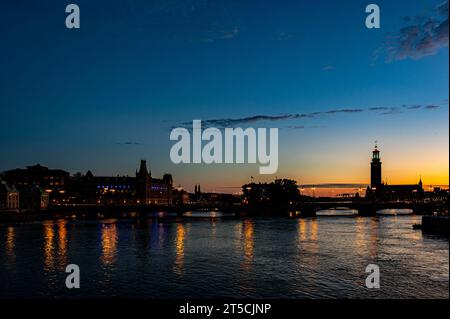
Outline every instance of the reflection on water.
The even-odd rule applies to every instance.
[[[66,220],[60,220],[57,222],[58,238],[58,268],[61,269],[65,269],[65,268],[67,264],[67,233],[66,224],[67,224]]]
[[[60,271],[64,271],[67,264],[67,247],[68,243],[66,226],[67,222],[66,220],[59,220],[55,222],[53,221],[45,221],[42,223],[43,227],[43,259],[44,267],[45,271],[50,272],[54,271],[56,267]]]
[[[45,271],[53,271],[54,265],[54,238],[55,234],[53,226],[54,226],[53,221],[45,221],[43,222],[44,232],[44,243],[43,247],[44,253],[44,267]]]
[[[13,264],[15,260],[15,254],[14,250],[15,246],[14,239],[15,241],[15,234],[14,227],[8,226],[6,232],[5,251],[7,257],[10,265],[14,265]]]
[[[72,220],[49,221],[10,226],[0,226],[0,297],[92,297],[123,296],[141,298],[217,298],[221,297],[252,298],[448,298],[449,259],[448,250],[449,244],[447,239],[423,235],[421,231],[413,230],[412,225],[421,221],[419,216],[378,216],[349,218],[336,217],[291,219],[285,218],[205,219],[186,219],[181,221],[127,220],[92,221]],[[78,264],[86,277],[80,290],[70,291],[65,288],[65,266],[68,262]],[[377,263],[382,271],[382,288],[375,291],[364,288],[365,268],[370,263]]]
[[[115,262],[117,249],[118,236],[117,231],[117,227],[115,223],[110,223],[106,224],[102,224],[101,229],[101,240],[102,254],[100,259],[105,266],[111,265]]]
[[[369,240],[368,249],[370,257],[370,258],[375,259],[376,255],[377,255],[378,239],[378,231],[379,223],[377,219],[375,218],[371,218],[369,222]],[[419,234],[418,232],[415,233]]]
[[[318,217],[319,216],[357,216],[358,214],[358,210],[348,209],[323,209],[325,210],[320,210],[316,213]]]
[[[176,232],[175,244],[176,254],[174,265],[174,272],[180,277],[183,273],[184,260],[185,238],[186,234],[185,233],[185,227],[182,223],[178,223],[177,225]]]
[[[319,261],[317,255],[319,250],[318,233],[318,222],[316,218],[308,219],[302,219],[304,218],[298,219],[297,231],[298,233],[297,235],[298,241],[297,245],[300,251],[298,263],[301,268],[305,262],[304,260],[306,257],[309,267],[316,267]],[[309,254],[305,254],[306,251]]]
[[[375,259],[377,255],[378,239],[378,226],[379,224],[378,219],[374,218],[356,217],[355,220],[355,251],[358,255],[371,257],[371,259]]]
[[[184,217],[197,217],[212,218],[216,218],[226,216],[232,216],[232,214],[224,214],[223,212],[215,211],[188,211],[183,214]]]
[[[312,219],[311,224],[310,222],[311,228],[310,237],[312,241],[317,242],[318,238],[318,224],[317,219]]]
[[[252,265],[253,260],[254,240],[254,225],[253,221],[247,220],[245,220],[243,224],[244,234],[244,253],[245,259],[244,268],[249,269]]]
[[[317,241],[318,239],[318,223],[316,218],[309,219],[305,219],[301,218],[302,219],[298,219],[298,235],[300,239],[300,242],[309,241]]]
[[[408,215],[413,214],[413,210],[411,209],[383,209],[376,212],[379,215]]]
[[[162,223],[158,223],[158,245],[160,249],[164,246],[165,231],[164,224]]]
[[[211,226],[211,235],[214,239],[216,237],[217,231],[217,225],[216,225],[217,223],[215,218],[211,219],[210,228]]]
[[[355,237],[356,235],[355,242],[355,247],[356,251],[360,254],[365,252],[367,241],[365,240],[366,232],[366,223],[364,218],[357,217],[355,227],[356,227],[355,232]]]
[[[6,249],[7,255],[12,256],[14,253],[14,228],[10,226],[8,228],[7,226],[6,244]]]
[[[303,219],[298,219],[298,230],[300,241],[301,242],[305,241],[306,239],[306,232],[307,222],[306,220],[302,218]]]

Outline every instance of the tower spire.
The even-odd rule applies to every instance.
[[[381,187],[382,183],[382,175],[380,155],[380,151],[378,149],[378,142],[376,139],[374,150],[372,151],[371,172],[371,187],[373,188],[377,188]]]
[[[146,160],[141,160],[140,166],[139,170],[138,175],[142,177],[147,177],[149,174],[147,168]]]

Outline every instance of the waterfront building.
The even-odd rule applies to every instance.
[[[19,205],[21,210],[29,210],[34,211],[47,209],[49,205],[49,194],[44,190],[37,185],[34,184],[30,185],[21,185],[16,187],[19,191]]]
[[[1,201],[0,207],[16,207],[13,203],[18,202],[21,209],[33,210],[46,209],[50,202],[54,206],[61,205],[81,204],[128,205],[132,204],[143,205],[171,205],[173,201],[173,180],[171,174],[164,174],[162,178],[153,178],[145,160],[142,160],[135,176],[95,176],[90,170],[84,175],[77,173],[72,176],[67,172],[59,169],[52,169],[39,165],[29,166],[25,169],[19,168],[7,171],[2,174],[4,182],[1,187],[2,191],[1,196],[5,193],[11,194],[11,202]],[[18,191],[18,197],[16,202],[16,196],[14,190]]]
[[[288,179],[276,179],[273,183],[252,183],[243,185],[242,188],[244,199],[243,203],[247,205],[262,206],[271,205],[284,206],[288,206],[299,201],[301,197],[296,181]]]
[[[52,202],[61,202],[65,197],[66,188],[70,178],[70,174],[64,170],[58,169],[50,169],[47,167],[36,164],[38,165],[28,166],[25,169],[19,168],[3,172],[4,179],[9,185],[13,185],[21,192],[26,192],[28,197],[29,190],[34,186],[44,191],[47,198]],[[27,209],[31,205],[29,200],[20,200],[21,208]],[[25,202],[27,207],[22,207]],[[34,206],[40,206],[39,204]]]
[[[171,205],[173,201],[173,182],[171,174],[165,174],[162,179],[153,178],[145,160],[141,160],[139,170],[136,170],[135,177],[129,176],[95,176],[90,170],[83,176],[77,174],[72,177],[68,185],[70,203],[85,204],[126,205],[134,204],[139,205]]]
[[[4,181],[0,181],[0,210],[14,211],[19,209],[19,192],[15,187],[14,185],[9,185]]]
[[[136,183],[135,188],[136,200],[138,204],[143,204],[147,205],[150,204],[151,190],[152,179],[151,175],[151,171],[148,171],[147,166],[145,160],[141,160],[139,171],[136,171],[136,175],[135,180]]]
[[[193,202],[199,202],[204,201],[204,199],[202,195],[200,184],[195,184],[194,191],[194,193],[191,200]]]
[[[381,186],[382,184],[382,173],[381,166],[382,164],[380,158],[380,152],[376,144],[375,147],[372,153],[371,168],[371,185],[370,183],[371,188],[375,189]]]
[[[91,183],[94,183],[94,187],[87,185],[88,189],[95,190],[95,196],[87,196],[90,198],[95,197],[97,204],[109,204],[120,205],[133,204],[135,201],[136,188],[136,184],[135,178],[126,176],[106,177],[108,176],[99,176],[92,179]]]
[[[174,187],[172,194],[173,198],[172,200],[172,204],[177,205],[179,205],[188,204],[190,201],[189,193],[186,191],[180,186],[179,186],[175,188]]]
[[[47,167],[38,164],[33,166],[29,166],[25,169],[19,168],[3,172],[4,178],[6,182],[17,187],[21,186],[25,186],[36,185],[41,188],[49,192],[56,191],[64,191],[68,180],[70,176],[68,172],[58,169],[50,169]]]
[[[385,182],[382,181],[382,164],[380,156],[380,152],[376,144],[374,150],[372,151],[371,168],[371,179],[370,186],[367,187],[366,194],[366,198],[371,200],[386,201],[392,201],[409,200],[413,201],[422,200],[424,196],[423,184],[421,178],[417,184],[403,185],[389,185]]]
[[[171,205],[173,198],[173,180],[171,174],[164,174],[163,179],[153,178],[151,174],[151,170],[147,170],[147,165],[145,160],[141,160],[139,171],[136,172],[136,198],[138,204],[144,204]]]
[[[162,179],[152,178],[151,183],[150,204],[167,205],[172,204],[173,200],[173,180],[171,174],[164,174]]]

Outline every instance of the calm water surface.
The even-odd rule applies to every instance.
[[[29,297],[110,297],[117,296],[133,298],[209,298],[213,297],[294,298],[449,298],[449,243],[447,239],[423,235],[421,231],[413,230],[412,225],[421,221],[419,216],[337,217],[327,216],[307,219],[261,218],[237,219],[194,219],[187,217],[181,221],[160,219],[87,221],[63,220],[0,226],[0,298]],[[379,264],[381,272],[381,288],[375,291],[364,288],[366,266],[370,263]],[[81,289],[65,289],[65,266],[71,263],[79,264],[81,271]]]

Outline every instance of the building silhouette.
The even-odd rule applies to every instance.
[[[28,166],[25,169],[19,168],[3,172],[3,184],[1,193],[9,193],[12,198],[3,209],[12,210],[36,210],[47,209],[51,198],[58,198],[66,192],[67,184],[70,178],[70,174],[64,170],[56,169],[50,169],[44,166],[38,165]],[[18,192],[17,197],[15,192]]]
[[[0,178],[0,210],[6,210],[11,211],[18,210],[20,206],[19,205],[19,192],[15,187],[14,185],[8,185],[4,180],[3,182]]]
[[[4,172],[4,180],[0,186],[0,209],[7,209],[16,208],[16,189],[19,194],[19,209],[29,209],[33,210],[46,209],[48,205],[84,204],[109,205],[171,205],[173,201],[173,180],[171,174],[164,174],[162,178],[153,178],[145,160],[141,160],[139,169],[134,177],[130,176],[95,176],[90,170],[84,175],[78,172],[72,176],[67,172],[60,170],[54,170],[40,165],[30,166],[25,169],[16,169]]]
[[[90,170],[85,175],[80,177],[79,180],[74,180],[70,188],[69,186],[69,192],[78,202],[115,205],[128,205],[132,204],[143,205],[171,205],[173,201],[173,180],[171,174],[164,174],[162,179],[153,178],[149,169],[148,169],[146,160],[141,160],[139,168],[136,172],[134,177],[130,176],[95,176]]]
[[[37,163],[37,165],[29,166],[25,169],[19,168],[3,172],[4,178],[7,183],[18,187],[35,185],[48,192],[49,193],[55,191],[64,191],[68,180],[70,176],[68,172],[58,169],[50,169]]]
[[[382,183],[382,173],[381,166],[382,164],[380,158],[380,152],[378,149],[377,143],[376,145],[375,143],[375,147],[372,153],[371,168],[371,184],[370,184],[372,189],[381,187]]]
[[[423,183],[420,177],[418,184],[406,185],[389,185],[385,182],[382,181],[382,164],[380,156],[380,152],[376,144],[372,153],[372,157],[370,165],[371,167],[371,177],[370,186],[367,187],[366,194],[367,199],[378,201],[388,201],[411,200],[422,200],[424,197]]]

